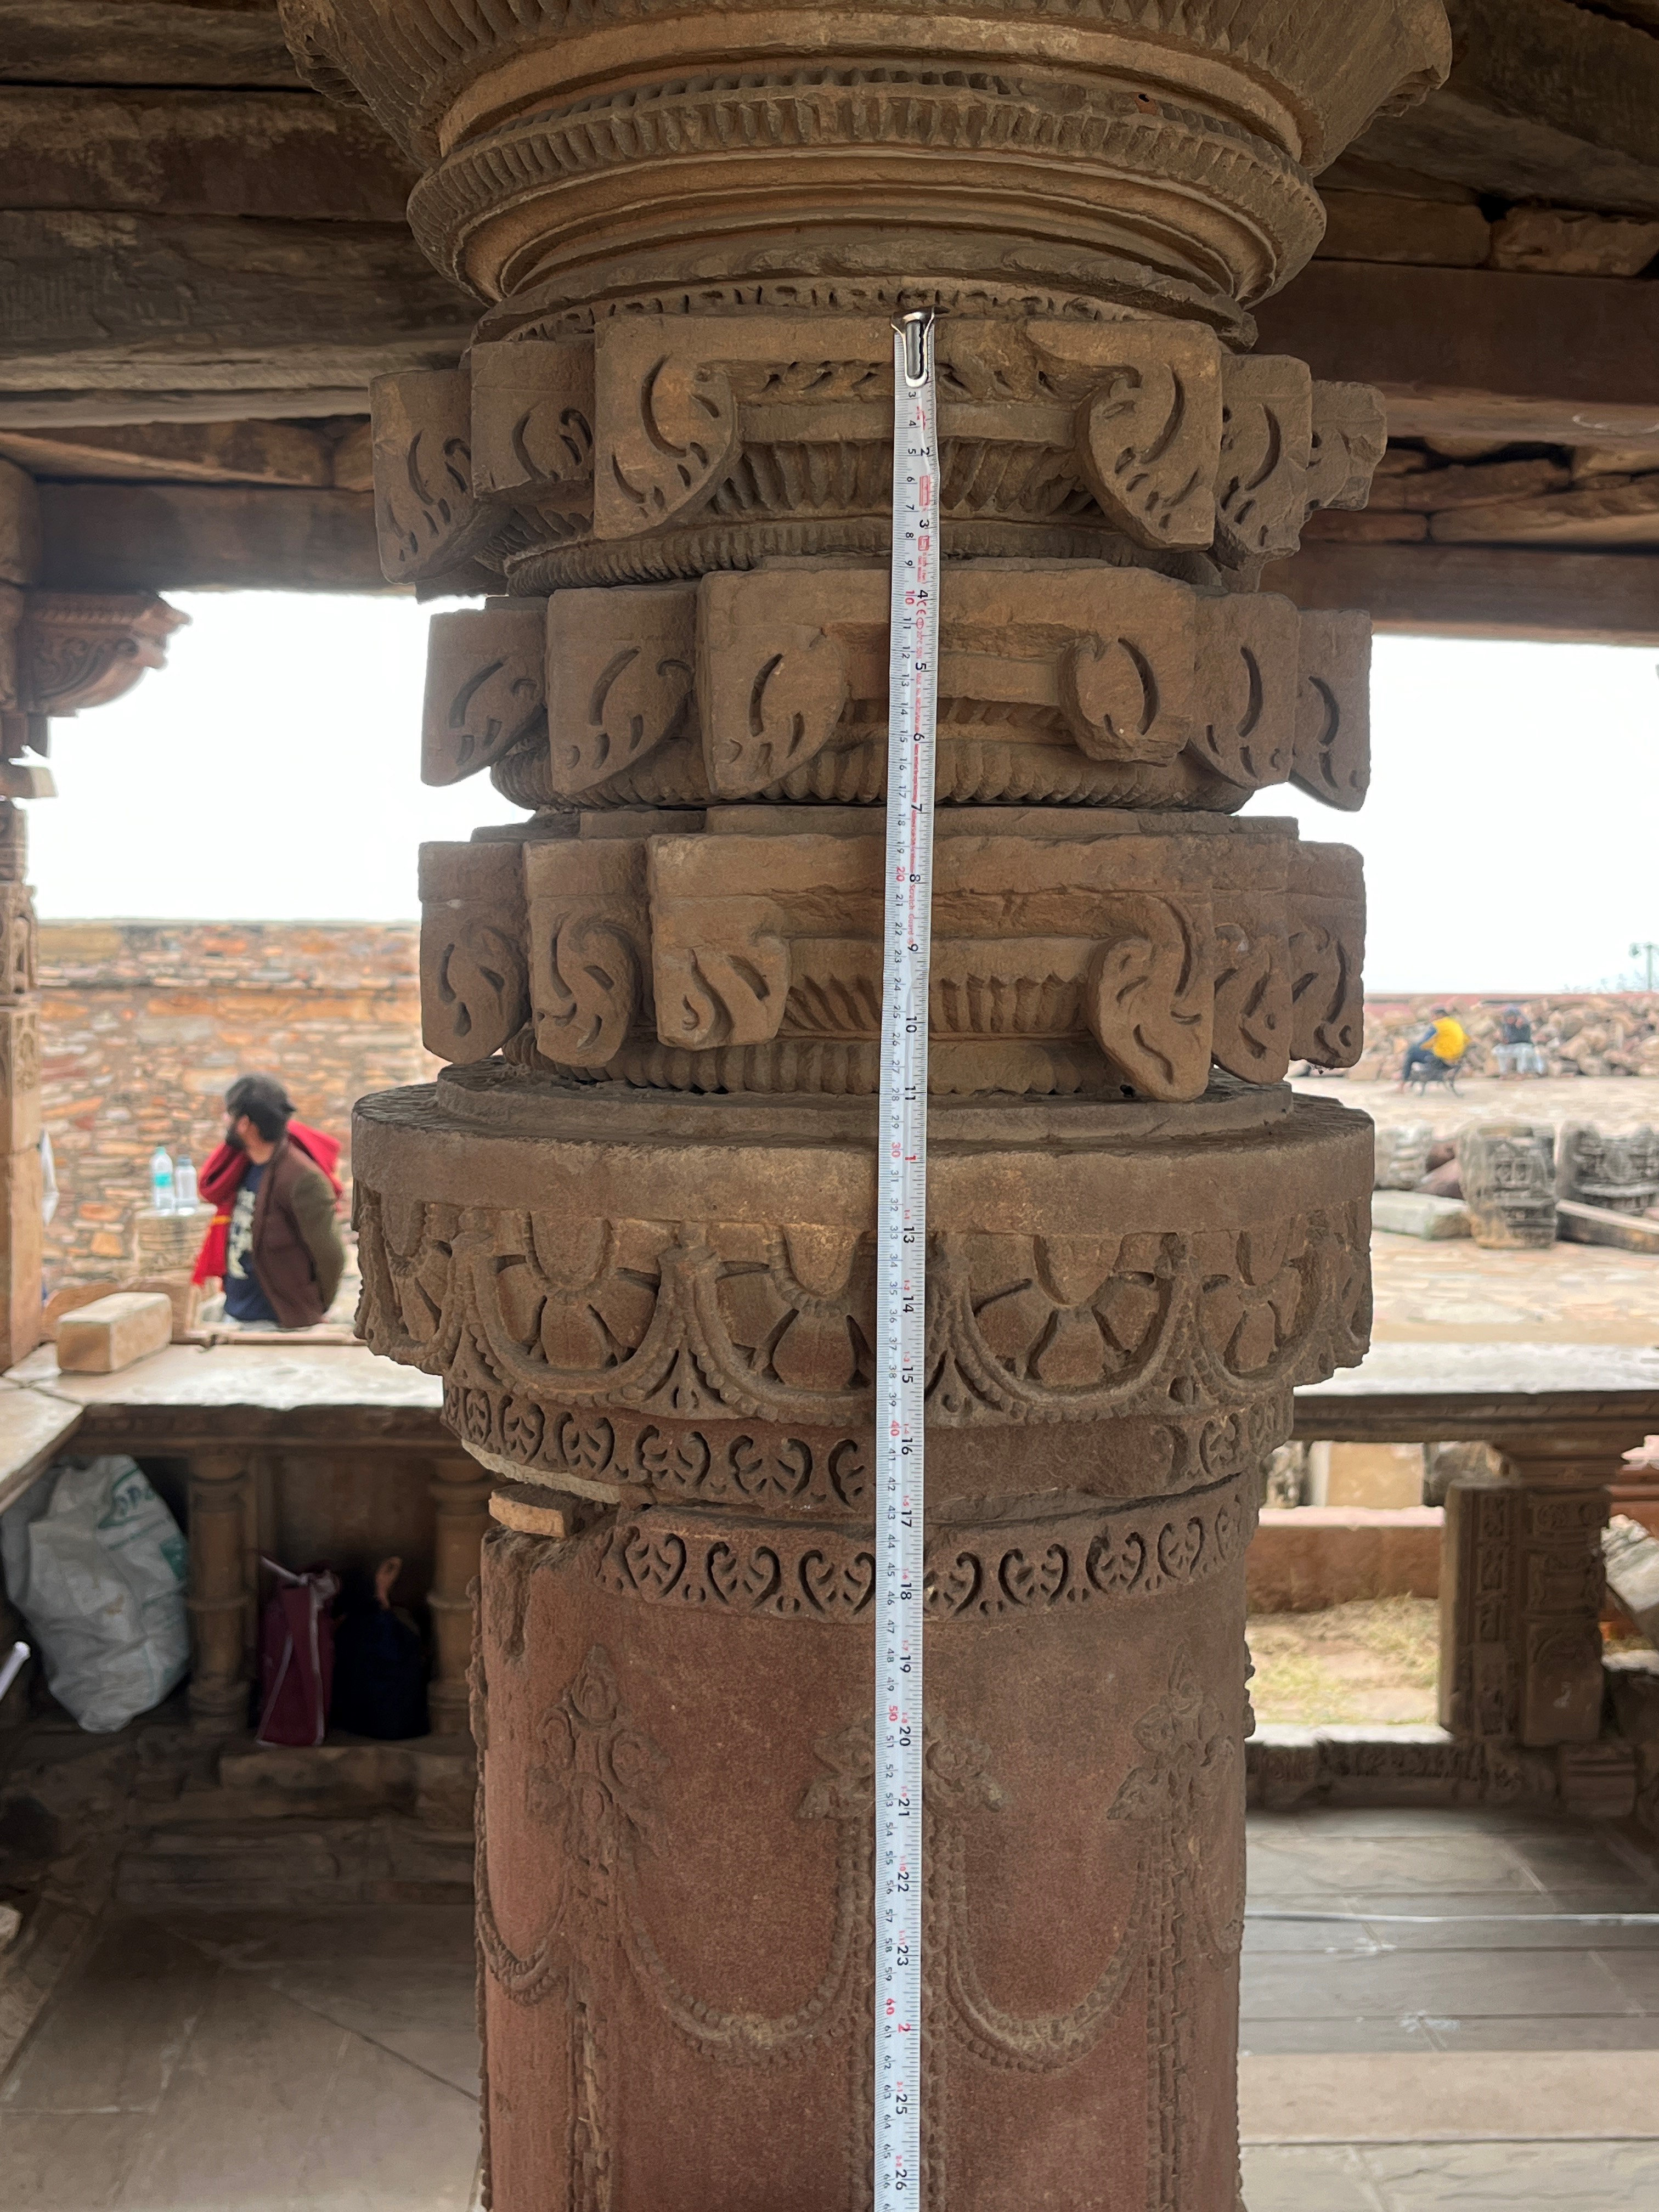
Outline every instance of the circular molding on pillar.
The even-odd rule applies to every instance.
[[[684,1500],[847,1517],[868,1512],[874,1299],[875,1163],[868,1111],[843,1102],[606,1098],[547,1083],[528,1094],[487,1071],[452,1071],[441,1085],[361,1101],[354,1138],[365,1336],[377,1351],[445,1376],[447,1419],[465,1442],[549,1483],[568,1474]],[[938,1495],[994,1497],[1016,1480],[999,1437],[1015,1425],[1047,1437],[1021,1447],[1018,1489],[1133,1498],[1198,1487],[1243,1468],[1288,1432],[1291,1391],[1364,1357],[1369,1322],[1366,1236],[1371,1169],[1370,1123],[1331,1103],[1238,1090],[1185,1108],[1052,1103],[1042,1109],[934,1105],[930,1178],[930,1421]]]

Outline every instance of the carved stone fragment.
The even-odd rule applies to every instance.
[[[1556,1241],[1554,1138],[1551,1127],[1522,1123],[1472,1123],[1458,1138],[1458,1164],[1464,1197],[1476,1243],[1493,1248],[1547,1249]]]
[[[1609,1132],[1586,1122],[1573,1121],[1562,1125],[1556,1139],[1556,1194],[1559,1200],[1569,1200],[1640,1217],[1659,1204],[1659,1132],[1648,1123],[1629,1131]]]

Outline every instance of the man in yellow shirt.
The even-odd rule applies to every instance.
[[[1444,1006],[1432,1009],[1431,1024],[1407,1050],[1399,1087],[1402,1091],[1421,1069],[1434,1073],[1455,1069],[1468,1049],[1469,1038],[1462,1023]]]

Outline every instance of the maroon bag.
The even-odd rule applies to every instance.
[[[317,1746],[325,1741],[332,1685],[335,1626],[330,1607],[341,1586],[336,1574],[322,1566],[296,1576],[267,1559],[263,1561],[281,1585],[265,1606],[260,1626],[261,1702],[257,1741],[270,1746]]]

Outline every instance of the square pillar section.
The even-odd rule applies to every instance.
[[[485,772],[526,818],[422,854],[423,1018],[438,1082],[362,1102],[353,1141],[367,1338],[445,1380],[447,1420],[485,1469],[570,1501],[562,1539],[499,1525],[485,1538],[472,1690],[481,1761],[479,1893],[487,2153],[494,2212],[854,2212],[872,2202],[875,1222],[894,313],[937,309],[943,538],[930,1133],[927,1822],[922,2199],[929,2212],[1220,2212],[1238,2202],[1235,2069],[1243,1864],[1244,1550],[1295,1388],[1361,1358],[1369,1330],[1370,1123],[1286,1085],[1291,1058],[1345,1067],[1361,1049],[1363,889],[1357,854],[1240,808],[1289,781],[1350,812],[1366,790],[1369,622],[1354,611],[1306,613],[1256,587],[1316,507],[1362,506],[1386,435],[1376,395],[1252,353],[1249,309],[1304,264],[1322,223],[1313,179],[1370,120],[1442,80],[1450,48],[1438,0],[1197,0],[1179,9],[801,5],[457,8],[441,0],[286,0],[289,40],[315,82],[357,94],[422,170],[410,215],[425,251],[489,302],[465,362],[375,386],[376,511],[390,579],[492,595],[433,624],[421,760],[432,783]]]
[[[1589,1433],[1582,1436],[1501,1440],[1500,1478],[1495,1481],[1454,1480],[1448,1490],[1443,1557],[1441,1718],[1449,1731],[1500,1751],[1506,1746],[1542,1750],[1595,1742],[1601,1731],[1604,1686],[1600,1617],[1606,1585],[1601,1539],[1610,1511],[1610,1486],[1621,1469],[1620,1449],[1629,1442]]]

